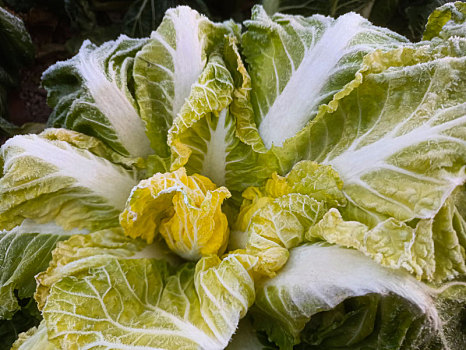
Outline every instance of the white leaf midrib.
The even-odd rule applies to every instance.
[[[402,135],[395,136],[393,133],[387,133],[383,137],[372,143],[364,146],[357,149],[349,148],[331,160],[326,160],[322,163],[332,166],[340,175],[345,184],[356,183],[361,180],[362,176],[383,167],[389,167],[393,169],[393,165],[388,163],[388,159],[392,156],[407,148],[424,142],[433,141],[443,138],[442,132],[465,123],[466,123],[466,115],[442,124],[433,126],[428,123],[423,124]],[[457,139],[457,143],[462,143],[464,140]],[[420,180],[425,180],[422,175]]]
[[[203,161],[201,174],[202,174],[208,177],[218,186],[225,186],[227,149],[228,145],[227,141],[228,137],[234,137],[230,133],[226,125],[226,117],[228,112],[228,108],[224,108],[219,114],[216,129],[210,129],[210,140],[206,142],[206,152]]]
[[[137,183],[136,179],[131,173],[103,158],[98,157],[87,151],[81,150],[73,147],[64,141],[49,141],[37,135],[29,135],[25,136],[17,136],[7,141],[4,146],[5,151],[9,148],[15,148],[23,150],[12,157],[5,159],[5,168],[8,168],[17,158],[29,157],[38,159],[49,164],[57,170],[53,175],[59,182],[61,177],[75,179],[73,187],[82,187],[90,190],[91,194],[103,198],[111,205],[119,210],[123,210],[130,191]]]
[[[174,66],[174,92],[172,113],[174,119],[190,94],[192,85],[196,82],[204,67],[206,62],[205,57],[203,57],[204,43],[204,37],[201,38],[200,28],[200,24],[204,19],[192,10],[186,7],[180,7],[169,14],[176,32],[176,47],[172,54]]]
[[[286,85],[270,107],[261,122],[259,132],[267,148],[273,145],[281,146],[285,140],[295,135],[308,121],[309,113],[314,107],[317,97],[327,81],[330,73],[335,67],[339,61],[346,53],[348,45],[355,36],[363,30],[361,26],[366,20],[355,14],[349,14],[339,18],[334,24],[325,31],[315,46],[307,49],[303,59],[299,66],[292,74]],[[305,91],[305,99],[299,99],[299,91]]]
[[[136,157],[143,157],[153,153],[149,140],[146,135],[144,123],[124,92],[120,90],[115,82],[109,80],[104,72],[103,63],[99,62],[99,57],[102,53],[98,49],[91,51],[83,46],[78,55],[79,59],[77,67],[85,83],[86,87],[93,99],[96,106],[107,119],[115,133],[119,141],[131,156]]]

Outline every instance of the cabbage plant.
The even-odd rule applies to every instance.
[[[0,210],[0,319],[9,320],[25,310],[26,300],[37,306],[41,324],[20,335],[11,349],[373,349],[464,349],[466,345],[465,319],[466,303],[466,5],[460,2],[441,6],[430,15],[422,41],[414,43],[387,29],[378,27],[353,12],[334,18],[322,16],[268,15],[260,5],[253,8],[251,19],[239,24],[232,22],[215,23],[186,6],[168,10],[160,26],[148,38],[134,39],[124,36],[97,46],[86,40],[75,57],[49,67],[42,76],[52,110],[45,132],[12,137],[1,147]]]

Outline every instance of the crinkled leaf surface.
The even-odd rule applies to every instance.
[[[169,149],[167,145],[167,132],[190,94],[193,86],[197,81],[206,64],[209,55],[218,43],[223,41],[223,35],[235,31],[236,25],[232,23],[217,24],[212,22],[197,12],[185,6],[179,6],[166,12],[164,19],[156,31],[152,32],[151,37],[148,42],[136,55],[134,66],[134,74],[135,94],[142,118],[147,125],[151,145],[159,156],[164,157],[169,156]]]
[[[42,78],[43,86],[48,90],[48,103],[53,109],[48,122],[52,127],[62,127],[84,133],[99,138],[116,151],[126,156],[143,157],[153,153],[146,132],[146,128],[139,114],[138,106],[132,93],[134,57],[142,48],[147,43],[147,39],[132,39],[123,35],[114,41],[109,41],[99,46],[94,45],[88,40],[84,41],[77,55],[66,61],[56,63],[45,71]]]
[[[29,298],[33,296],[36,286],[34,276],[47,268],[48,264],[52,257],[51,253],[57,243],[68,238],[72,234],[79,230],[67,231],[53,223],[43,224],[37,224],[30,220],[25,220],[22,224],[8,231],[6,230],[0,231],[0,264],[2,267],[0,271],[0,319],[10,319],[15,311],[20,310],[19,300]]]
[[[366,57],[365,67],[353,83],[349,84],[345,96],[330,103],[312,124],[306,137],[310,140],[303,151],[306,158],[331,166],[337,171],[344,183],[343,191],[350,204],[341,214],[373,225],[389,217],[404,221],[420,218],[432,218],[457,186],[465,181],[466,150],[465,145],[466,80],[463,73],[466,67],[466,57],[449,57],[451,41],[444,41],[442,46],[423,44],[413,47],[404,47],[385,53],[378,51]]]
[[[120,223],[128,236],[135,238],[140,237],[151,243],[159,232],[173,251],[186,259],[196,261],[202,256],[213,254],[222,254],[228,241],[229,231],[227,219],[221,208],[223,200],[231,195],[225,187],[217,188],[208,178],[195,174],[191,176],[187,176],[185,168],[181,168],[171,173],[158,173],[149,179],[143,180],[133,189],[127,203],[126,208],[120,216]]]
[[[343,184],[338,175],[331,167],[320,165],[311,161],[303,161],[296,164],[286,177],[282,177],[274,173],[263,187],[250,187],[243,192],[243,202],[235,223],[229,249],[245,249],[249,253],[259,257],[259,262],[256,266],[256,271],[272,277],[286,262],[289,255],[288,250],[301,244],[304,240],[306,232],[321,219],[329,207],[342,205],[346,202],[342,192]]]
[[[354,13],[348,13],[335,20],[331,18],[318,15],[303,17],[278,14],[269,17],[261,6],[253,7],[251,20],[245,22],[247,30],[241,39],[252,80],[252,100],[258,132],[267,148],[284,146],[286,140],[293,137],[307,125],[316,115],[320,105],[329,102],[335,94],[354,78],[355,72],[360,68],[363,56],[377,48],[392,47],[406,41],[406,39],[386,29],[375,27],[362,17]],[[288,156],[294,157],[290,149]],[[294,142],[288,142],[290,148]]]
[[[466,258],[464,242],[461,241],[462,225],[455,225],[455,220],[461,220],[460,216],[455,218],[455,208],[451,199],[446,204],[433,219],[424,219],[419,221],[414,228],[392,218],[385,220],[371,229],[357,221],[344,221],[337,209],[332,209],[324,215],[323,219],[309,229],[305,236],[308,241],[323,240],[333,244],[356,249],[383,265],[395,269],[403,268],[420,279],[425,279],[429,281],[440,282],[466,274]]]
[[[186,349],[224,349],[238,324],[240,318],[244,316],[254,297],[254,285],[248,271],[255,262],[253,257],[231,254],[221,261],[218,257],[202,258],[195,267],[191,262],[186,264],[174,271],[170,269],[166,262],[152,259],[135,259],[123,260],[107,257],[102,258],[98,264],[82,273],[65,278],[53,285],[43,312],[49,334],[50,341],[60,348],[69,349],[104,347],[115,349],[121,348]]]
[[[68,240],[58,243],[56,248],[52,253],[52,259],[46,271],[42,272],[36,276],[37,286],[35,297],[40,309],[42,309],[52,285],[64,277],[86,271],[97,263],[102,257],[115,257],[121,259],[152,258],[161,259],[175,266],[180,263],[180,259],[175,256],[162,241],[157,241],[149,245],[142,240],[127,238],[120,226],[108,229],[92,232],[86,235],[79,234],[71,236]]]
[[[56,129],[47,131],[40,135],[22,135],[11,138],[1,147],[1,158],[3,165],[3,176],[0,180],[0,228],[10,229],[19,224],[27,217],[41,223],[46,223],[54,220],[65,229],[78,228],[94,229],[114,226],[118,221],[118,214],[124,207],[125,202],[133,186],[137,184],[135,172],[121,165],[113,163],[102,155],[113,154],[95,145],[93,138],[85,136],[81,137],[75,132]]]
[[[447,39],[453,36],[456,36],[466,38],[466,29],[465,25],[466,17],[466,3],[457,1],[459,2],[450,2],[434,10],[428,19],[423,37],[424,40],[431,40],[436,37]]]
[[[172,127],[169,131],[168,141],[172,150],[173,157],[172,170],[184,165],[189,173],[197,173],[209,177],[217,185],[227,186],[233,195],[235,202],[239,200],[241,192],[249,186],[260,185],[269,177],[275,167],[276,160],[272,157],[255,152],[256,147],[260,147],[261,142],[257,134],[251,131],[253,119],[253,112],[250,100],[251,80],[242,61],[236,37],[230,36],[223,41],[223,50],[219,50],[210,56],[206,67],[197,81],[193,86],[188,99],[182,108]]]

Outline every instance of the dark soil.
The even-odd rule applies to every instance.
[[[20,81],[18,86],[14,90],[10,90],[8,94],[8,101],[9,121],[19,126],[25,123],[33,122],[36,123],[45,123],[51,111],[46,102],[46,90],[40,87],[41,77],[44,70],[57,61],[65,59],[72,55],[66,50],[65,43],[72,35],[67,18],[60,18],[52,12],[42,8],[33,8],[27,13],[16,13],[16,15],[22,18],[30,34],[35,47],[35,59],[33,64],[22,69],[20,73]]]

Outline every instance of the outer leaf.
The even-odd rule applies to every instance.
[[[1,26],[0,33],[0,46],[2,49],[1,66],[9,68],[19,69],[22,65],[27,64],[32,62],[34,57],[34,47],[32,43],[31,38],[23,22],[20,18],[15,16],[4,8],[0,6],[0,22]]]
[[[305,245],[291,250],[289,260],[285,268],[280,271],[276,277],[262,282],[256,286],[257,294],[254,312],[254,317],[260,329],[265,330],[270,338],[277,343],[281,349],[291,349],[293,345],[300,342],[299,337],[304,328],[314,315],[320,312],[333,309],[346,299],[373,293],[381,295],[394,294],[404,299],[411,304],[412,310],[408,309],[404,312],[424,315],[426,321],[424,326],[430,328],[429,335],[441,329],[442,322],[431,297],[431,291],[423,284],[417,281],[406,273],[387,269],[379,265],[359,252],[342,248],[317,245]],[[395,339],[379,334],[379,344],[384,344],[390,348],[395,349],[400,347],[395,345],[399,339],[400,335]],[[408,324],[403,324],[403,328],[398,328],[402,334],[410,327],[411,319]],[[393,305],[387,312],[397,312]],[[401,333],[401,343],[405,339]]]
[[[34,57],[34,49],[31,38],[23,22],[20,18],[15,16],[1,6],[0,9],[0,46],[2,53],[0,60],[0,133],[11,135],[18,132],[20,128],[5,119],[8,113],[7,98],[7,91],[17,85],[19,77],[18,71],[22,65],[28,64],[32,62]]]
[[[280,14],[269,17],[260,5],[253,8],[252,19],[245,22],[247,29],[242,42],[252,81],[252,101],[259,133],[265,145],[269,149],[273,146],[282,147],[286,140],[293,137],[307,125],[316,115],[320,105],[329,102],[334,94],[341,90],[346,83],[350,82],[361,65],[363,56],[377,48],[388,48],[406,41],[406,39],[388,30],[375,27],[359,15],[352,13],[341,16],[336,20],[318,15],[306,18]],[[293,157],[292,144],[288,143],[285,149],[289,152],[288,157]]]
[[[66,232],[60,227],[53,223],[45,224],[37,224],[26,219],[22,224],[9,231],[0,231],[0,263],[2,267],[0,274],[0,319],[10,319],[15,311],[20,309],[18,301],[32,297],[36,287],[34,276],[38,273],[46,269],[51,258],[51,253],[57,242],[68,238],[73,232]]]
[[[187,349],[224,349],[238,324],[239,319],[244,316],[254,297],[254,284],[248,272],[255,260],[245,256],[234,254],[227,256],[222,262],[218,257],[202,258],[195,267],[192,263],[187,263],[173,273],[165,262],[151,259],[120,260],[113,258],[102,258],[99,264],[81,274],[64,278],[53,286],[44,309],[44,316],[51,341],[62,349],[94,348],[104,346],[114,349],[122,348]]]
[[[466,83],[463,72],[466,67],[466,57],[448,57],[451,41],[445,41],[442,46],[421,44],[416,47],[405,47],[385,53],[378,51],[366,57],[364,68],[342,94],[328,105],[322,108],[322,112],[311,126],[306,138],[311,141],[302,151],[306,158],[332,166],[340,175],[344,183],[343,190],[350,204],[343,213],[348,218],[366,222],[372,226],[390,216],[403,221],[419,218],[431,219],[436,214],[456,187],[464,182],[466,157],[465,139]]]
[[[167,132],[189,95],[192,87],[198,79],[206,64],[208,56],[215,46],[222,41],[223,35],[231,32],[236,27],[233,23],[215,24],[197,12],[184,5],[167,11],[163,20],[157,31],[153,32],[149,41],[140,52],[136,55],[134,69],[135,94],[142,118],[146,123],[151,144],[157,155],[164,157],[169,156],[169,150],[167,146]]]
[[[262,2],[265,9],[269,15],[278,12],[290,14],[309,16],[315,14],[328,15],[335,18],[351,11],[356,12],[368,19],[376,25],[386,27],[415,41],[419,41],[422,37],[428,16],[438,7],[450,1],[447,0],[425,0],[421,1],[391,0],[303,0],[263,0]]]
[[[331,310],[319,312],[313,316],[300,335],[302,342],[292,349],[299,350],[335,349],[344,348],[348,350],[377,349],[444,349],[445,345],[441,341],[424,314],[408,301],[397,295],[391,294],[386,295],[374,294],[368,294],[363,296],[346,299]],[[449,349],[456,349],[455,345],[463,343],[456,340],[448,343]]]
[[[86,235],[74,235],[66,241],[58,243],[56,248],[52,253],[52,259],[47,270],[37,275],[36,279],[38,283],[35,295],[36,300],[40,309],[42,309],[48,296],[51,286],[58,281],[67,276],[80,273],[87,270],[97,264],[100,259],[111,256],[121,259],[150,258],[162,259],[173,265],[179,264],[179,259],[169,251],[168,247],[159,241],[149,245],[140,240],[131,239],[125,236],[120,226],[112,228],[93,232]]]
[[[134,172],[112,162],[101,156],[112,152],[99,147],[93,138],[62,130],[49,130],[40,135],[17,136],[8,140],[1,148],[1,156],[4,176],[0,179],[0,228],[10,229],[22,222],[26,217],[41,223],[55,221],[66,230],[74,227],[92,229],[114,226],[118,221],[118,214],[122,210],[132,187],[137,183]],[[116,155],[114,159],[119,159]]]
[[[229,233],[228,223],[225,215],[221,210],[221,206],[224,199],[230,196],[229,191],[224,187],[217,188],[208,178],[198,175],[187,176],[185,168],[181,168],[174,172],[163,174],[159,173],[148,179],[140,182],[133,190],[128,200],[125,211],[120,215],[120,223],[128,236],[135,238],[140,237],[151,243],[160,231],[171,250],[186,259],[196,261],[202,256],[213,254],[222,254],[226,247]]]
[[[47,333],[47,329],[43,320],[38,327],[32,328],[26,332],[20,334],[18,339],[13,345],[12,350],[58,350],[48,339]]]
[[[131,39],[123,35],[115,41],[109,41],[98,47],[86,40],[76,56],[66,61],[56,63],[45,71],[42,78],[44,87],[48,90],[48,103],[54,109],[49,118],[49,125],[78,131],[99,138],[116,151],[126,156],[143,157],[153,153],[149,140],[145,135],[146,129],[143,122],[139,116],[137,104],[130,90],[133,83],[132,78],[132,70],[136,53],[147,43],[147,39]]]
[[[440,282],[466,274],[465,249],[460,238],[462,233],[460,228],[455,228],[454,221],[454,207],[451,200],[440,211],[434,219],[420,220],[414,228],[391,218],[380,223],[372,229],[357,221],[344,221],[337,209],[332,209],[324,215],[323,219],[310,229],[306,234],[306,239],[310,241],[322,240],[345,247],[357,249],[384,266],[396,269],[403,268],[414,275],[419,279],[425,279],[429,281]]]

